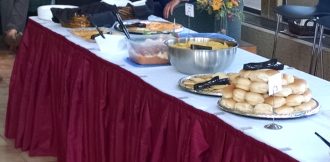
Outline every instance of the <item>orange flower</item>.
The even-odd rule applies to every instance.
[[[222,1],[224,0],[213,0],[212,3],[212,9],[215,11],[220,10],[222,7],[224,2]]]
[[[231,4],[232,3],[234,7],[238,6],[239,4],[238,0],[231,0]]]

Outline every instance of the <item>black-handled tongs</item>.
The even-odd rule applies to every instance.
[[[316,132],[315,133],[328,147],[330,147],[330,142],[328,141]]]
[[[199,91],[203,89],[208,88],[214,85],[225,85],[230,84],[229,80],[228,78],[224,78],[220,79],[219,76],[215,76],[217,77],[214,77],[210,80],[200,83],[195,84],[193,88],[195,89],[193,90]]]
[[[98,26],[96,26],[96,29],[101,37],[104,39],[105,39],[105,37],[103,31],[102,32]]]
[[[284,64],[279,64],[277,63],[277,59],[271,59],[269,60],[264,62],[254,63],[248,63],[243,65],[243,69],[246,70],[253,70],[266,69],[283,70],[284,68]]]
[[[130,36],[130,35],[126,27],[123,22],[121,17],[118,11],[118,7],[115,5],[114,4],[114,9],[112,11],[114,15],[115,15],[120,27],[123,31],[125,35],[127,38],[127,39],[131,39]]]

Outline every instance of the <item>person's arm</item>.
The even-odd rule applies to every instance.
[[[180,0],[170,0],[166,5],[163,10],[163,15],[165,19],[166,17],[166,19],[171,15],[173,14],[173,11],[176,6],[182,1]]]

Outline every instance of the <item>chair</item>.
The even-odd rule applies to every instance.
[[[275,12],[277,17],[277,22],[275,34],[272,54],[272,58],[275,58],[277,44],[277,40],[279,31],[280,23],[282,21],[282,17],[288,19],[316,19],[323,16],[330,15],[330,0],[319,0],[318,4],[315,6],[307,6],[289,5],[285,5],[279,6],[275,8]],[[315,42],[316,38],[314,38]],[[314,48],[313,51],[315,50]]]
[[[313,53],[310,65],[310,73],[314,75],[316,75],[316,71],[318,63],[318,61],[320,61],[320,65],[321,75],[322,79],[324,77],[323,60],[323,49],[322,51],[323,46],[322,42],[324,31],[324,29],[330,29],[330,16],[324,16],[326,17],[322,17],[316,20],[316,24],[315,31],[313,47]],[[317,38],[319,38],[318,42],[317,43]],[[318,47],[318,48],[315,47],[319,46]]]

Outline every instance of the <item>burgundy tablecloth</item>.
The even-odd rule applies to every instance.
[[[55,33],[35,22],[30,20],[27,25],[15,62],[11,80],[5,132],[6,137],[15,139],[15,146],[29,151],[30,155],[50,155],[57,156],[60,162],[146,162],[150,161],[157,162],[193,162],[236,161],[247,162],[294,161],[296,160],[283,153],[240,132],[213,115],[200,111],[185,103],[156,89],[136,76],[114,64],[104,61],[85,49],[67,40],[62,36]]]

